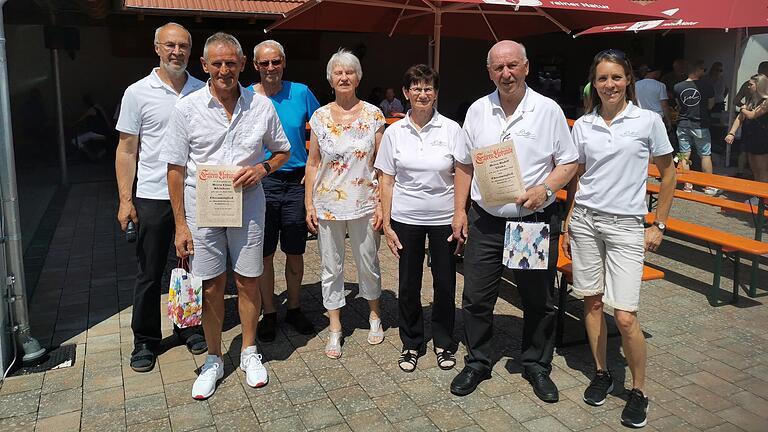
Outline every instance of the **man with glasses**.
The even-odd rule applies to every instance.
[[[304,202],[304,174],[307,157],[306,144],[306,123],[319,106],[317,99],[306,85],[281,79],[287,63],[284,48],[278,41],[266,40],[254,46],[254,65],[260,76],[260,82],[251,85],[249,89],[270,99],[277,112],[291,146],[290,159],[280,168],[262,181],[266,200],[264,247],[264,272],[260,282],[263,316],[258,328],[258,336],[261,341],[270,342],[276,338],[276,308],[274,302],[274,255],[279,239],[282,252],[286,253],[285,276],[287,288],[287,309],[285,321],[299,333],[305,335],[314,334],[315,327],[300,310],[300,292],[304,269],[303,255],[305,251],[307,233]],[[271,153],[267,151],[264,157],[269,158]]]
[[[130,361],[131,368],[139,373],[153,370],[158,346],[162,338],[161,330],[160,299],[162,277],[167,266],[169,248],[174,231],[174,224],[166,179],[166,166],[157,159],[164,141],[163,136],[170,113],[178,100],[203,87],[204,83],[190,75],[186,69],[192,43],[190,33],[181,25],[169,23],[155,30],[154,47],[160,60],[159,67],[153,69],[150,74],[127,88],[124,94],[116,127],[120,134],[115,163],[119,197],[118,221],[124,231],[130,222],[138,227],[137,246],[138,270],[134,292],[131,328],[134,334],[134,348]],[[193,354],[201,354],[208,349],[199,326],[182,330],[174,326],[174,332]],[[138,178],[134,197],[132,184]]]
[[[203,299],[203,325],[208,346],[208,355],[192,388],[192,398],[205,399],[211,396],[224,375],[221,338],[224,315],[224,290],[227,279],[227,260],[229,256],[238,294],[238,309],[242,330],[240,368],[245,372],[247,385],[257,388],[268,384],[268,374],[257,351],[256,336],[261,299],[258,283],[263,271],[263,248],[265,201],[261,180],[274,170],[278,170],[289,158],[290,146],[273,105],[265,98],[243,88],[237,80],[245,67],[246,60],[239,42],[234,36],[219,32],[207,39],[201,60],[203,69],[210,77],[206,87],[184,99],[174,108],[165,134],[166,142],[159,159],[167,163],[168,187],[176,225],[175,245],[179,258],[189,257],[192,274],[202,279]],[[198,224],[197,214],[198,172],[202,173],[201,165],[237,166],[232,181],[233,188],[241,190],[241,225],[234,227],[211,226]],[[268,149],[272,155],[265,160],[264,155]]]
[[[490,378],[494,358],[500,354],[493,349],[504,344],[493,341],[493,315],[504,269],[503,257],[507,221],[546,223],[549,235],[547,268],[539,270],[512,270],[524,313],[520,361],[523,369],[523,377],[530,382],[537,397],[546,402],[556,402],[559,398],[558,388],[550,378],[556,316],[552,301],[558,251],[560,220],[555,203],[555,193],[568,183],[577,170],[578,151],[572,140],[564,114],[556,103],[529,88],[524,81],[530,69],[524,45],[511,41],[500,41],[490,49],[487,59],[487,71],[496,88],[492,93],[479,99],[469,108],[463,127],[465,135],[464,145],[457,146],[456,153],[454,217],[452,222],[453,238],[466,245],[464,264],[463,314],[467,352],[464,369],[453,380],[450,386],[451,393],[462,396],[472,393],[483,380]],[[492,205],[485,201],[474,173],[472,151],[511,140],[515,148],[526,192],[515,201],[502,205]]]

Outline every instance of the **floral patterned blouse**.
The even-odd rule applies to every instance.
[[[310,126],[318,139],[321,159],[314,185],[313,203],[316,209],[318,219],[327,220],[352,220],[374,213],[377,199],[377,187],[373,165],[375,154],[375,133],[385,122],[385,118],[378,107],[363,101],[363,106],[359,117],[351,123],[346,125],[335,123],[331,115],[330,104],[317,109],[310,120]]]

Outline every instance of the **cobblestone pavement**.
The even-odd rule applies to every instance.
[[[135,261],[133,248],[123,241],[115,222],[116,198],[114,183],[91,183],[72,186],[42,266],[30,308],[34,335],[46,345],[77,343],[77,359],[73,367],[8,379],[0,392],[0,431],[7,432],[20,430],[55,431],[84,430],[175,431],[208,430],[289,431],[312,430],[455,430],[606,431],[623,429],[618,420],[624,401],[619,387],[601,408],[589,407],[580,400],[591,370],[590,356],[585,345],[557,350],[552,376],[562,392],[559,404],[541,404],[521,377],[518,356],[522,315],[513,283],[505,281],[495,312],[497,353],[493,376],[469,397],[460,398],[450,395],[447,385],[457,372],[439,370],[430,347],[413,374],[402,373],[395,364],[399,351],[396,304],[397,263],[383,246],[382,250],[383,312],[387,330],[385,343],[374,347],[366,344],[366,303],[356,296],[354,265],[348,252],[345,272],[350,293],[343,317],[346,339],[342,359],[328,360],[322,353],[328,324],[320,299],[317,242],[308,242],[302,306],[321,331],[316,337],[299,336],[281,323],[276,341],[260,345],[271,380],[262,390],[249,388],[237,366],[240,342],[235,295],[228,295],[224,340],[226,377],[214,397],[202,402],[191,400],[189,389],[205,356],[193,356],[171,338],[170,323],[164,318],[165,350],[152,373],[134,373],[128,365],[132,342],[130,323]],[[659,252],[648,256],[648,262],[666,272],[667,279],[644,284],[640,317],[649,344],[648,393],[651,399],[649,430],[768,430],[768,313],[762,288],[754,300],[743,296],[737,305],[710,306],[704,296],[711,279],[713,253],[706,247],[668,236]],[[703,206],[676,202],[673,216],[747,235],[753,232],[748,220]],[[619,383],[630,383],[617,337],[609,341],[609,361]],[[579,301],[570,303],[569,338],[581,336]],[[425,289],[421,297],[428,317],[432,290]],[[277,274],[280,302],[284,301],[284,278]],[[458,313],[456,339],[462,338],[463,324]],[[463,279],[459,275],[456,303],[460,304]],[[762,268],[759,287],[768,287]],[[282,268],[282,256],[278,255],[276,268]],[[428,272],[423,286],[432,286]],[[462,346],[457,368],[462,368]],[[726,277],[730,277],[731,265],[726,265]],[[745,263],[741,275],[749,274]],[[730,278],[722,284],[730,289]]]

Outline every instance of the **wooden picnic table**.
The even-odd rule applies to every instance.
[[[765,220],[765,200],[768,199],[768,183],[761,182],[689,170],[677,174],[677,183],[691,183],[699,186],[710,187],[760,198],[758,201],[757,211],[755,215],[755,230],[754,239],[758,241],[762,241],[762,233]],[[754,256],[752,263],[752,268],[750,280],[750,296],[754,296],[756,292],[756,288],[757,276],[759,268],[759,256]],[[649,164],[648,172],[649,176],[659,178],[660,174],[658,168],[653,164]]]

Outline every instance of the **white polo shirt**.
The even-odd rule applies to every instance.
[[[187,80],[181,92],[177,94],[173,88],[162,81],[157,74],[157,67],[149,75],[129,86],[125,91],[121,104],[119,117],[116,126],[117,131],[132,135],[139,136],[140,142],[138,154],[137,173],[137,185],[136,196],[140,198],[163,200],[169,200],[167,184],[166,164],[160,161],[159,157],[163,143],[163,134],[174,106],[179,99],[203,87],[205,84],[187,73]]]
[[[463,127],[465,135],[464,145],[456,150],[456,161],[466,165],[472,165],[471,150],[493,145],[509,139],[513,139],[525,187],[529,188],[542,184],[555,166],[575,162],[578,158],[578,152],[572,140],[566,120],[562,110],[554,101],[526,87],[525,95],[513,114],[508,119],[502,108],[497,90],[473,103],[468,110]],[[512,202],[501,206],[491,206],[484,203],[475,177],[471,185],[471,198],[490,214],[500,217],[509,218],[526,216],[534,212]],[[551,204],[557,198],[553,195],[544,204],[542,208]]]
[[[640,108],[629,102],[627,107],[612,121],[610,126],[594,111],[581,117],[575,122],[572,132],[573,138],[579,150],[579,163],[585,165],[586,171],[580,178],[574,202],[592,209],[618,215],[644,215],[648,212],[645,202],[647,173],[650,156],[660,156],[674,152],[669,140],[661,117],[654,112]]]
[[[463,133],[458,123],[441,115],[435,109],[432,118],[419,132],[411,122],[410,111],[405,118],[394,123],[385,130],[374,165],[378,169],[384,173],[395,177],[393,192],[391,216],[393,220],[404,224],[428,226],[450,225],[454,211],[454,160],[455,148],[463,144]]]
[[[186,166],[185,189],[189,192],[196,187],[197,164],[248,166],[255,165],[263,160],[265,148],[272,152],[290,151],[290,144],[284,132],[274,107],[269,99],[240,87],[240,96],[236,104],[231,120],[228,120],[225,109],[211,93],[207,85],[203,89],[184,98],[175,106],[165,133],[165,145],[160,155],[160,160],[170,164]],[[185,193],[185,207],[188,213],[194,209],[193,197],[194,193]],[[249,191],[244,189],[244,200]]]

